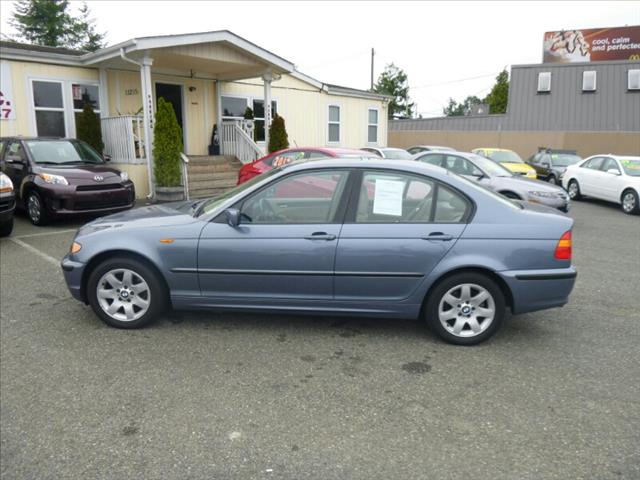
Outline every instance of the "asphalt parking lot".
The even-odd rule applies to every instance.
[[[205,313],[171,314],[145,330],[125,331],[108,328],[85,306],[70,298],[57,263],[69,246],[78,223],[60,223],[44,228],[33,227],[19,216],[12,238],[0,240],[0,381],[1,477],[8,479],[126,479],[318,479],[640,479],[640,217],[626,216],[615,206],[597,202],[574,203],[574,261],[580,273],[569,305],[563,308],[511,318],[493,340],[473,348],[452,347],[437,340],[416,321]]]

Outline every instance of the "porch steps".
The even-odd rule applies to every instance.
[[[231,188],[235,187],[237,182],[238,172],[242,165],[240,161],[235,157],[231,156],[189,156],[188,177],[190,198],[194,199],[214,196],[223,193]]]

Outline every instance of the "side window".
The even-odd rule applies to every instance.
[[[288,152],[280,154],[271,158],[267,163],[268,163],[275,168],[280,167],[287,164],[297,160],[303,159],[306,153],[302,151],[296,151],[294,152]]]
[[[364,172],[361,184],[356,214],[356,223],[430,223],[432,216],[432,210],[435,188],[435,183],[427,178],[397,173],[385,172]]]
[[[551,165],[551,156],[547,154],[546,154],[539,158],[541,158],[541,164],[546,167],[550,167]]]
[[[437,190],[437,202],[435,210],[435,214],[434,223],[460,223],[465,219],[470,208],[469,202],[459,194],[443,186],[439,186]]]
[[[5,148],[5,143],[4,141],[0,141],[0,163],[3,159]]]
[[[12,157],[17,158],[23,161],[26,161],[26,156],[22,144],[17,141],[13,141],[10,145],[6,153],[7,158],[11,156]]]
[[[616,170],[620,175],[620,170],[617,163],[614,159],[610,158],[605,158],[602,164],[601,170],[605,172],[607,172],[611,169],[612,170]]]
[[[314,151],[310,151],[312,152],[308,152],[308,156],[306,158],[312,159],[323,158],[330,156],[322,152]]]
[[[595,157],[584,164],[582,167],[594,170],[600,170],[603,162],[604,161],[604,157]]]
[[[414,148],[410,148],[407,150],[410,154],[415,155],[415,154],[420,152],[424,150],[423,149],[419,147],[412,147]]]
[[[428,154],[418,158],[419,161],[438,166],[442,166],[442,162],[444,158],[444,155],[440,154]]]
[[[445,164],[445,168],[457,174],[462,175],[473,175],[478,176],[482,175],[482,172],[470,162],[466,159],[461,157],[450,155],[446,157]]]
[[[340,201],[348,176],[348,171],[324,171],[320,172],[305,172],[291,175],[286,177],[253,195],[243,203],[241,210],[242,223],[255,224],[291,224],[332,223]]]

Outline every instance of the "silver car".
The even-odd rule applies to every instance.
[[[404,149],[388,147],[365,147],[360,150],[362,150],[373,153],[384,159],[401,160],[411,160],[411,154]]]
[[[570,199],[565,190],[557,186],[537,180],[530,179],[514,174],[499,164],[486,158],[472,153],[456,152],[427,152],[414,155],[415,160],[443,167],[453,172],[474,180],[486,187],[512,199],[526,201],[543,205],[554,208],[566,213],[570,208]]]

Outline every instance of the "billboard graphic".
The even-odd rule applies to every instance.
[[[544,33],[543,63],[565,63],[616,60],[640,60],[640,26],[594,29],[570,30],[548,32]]]

